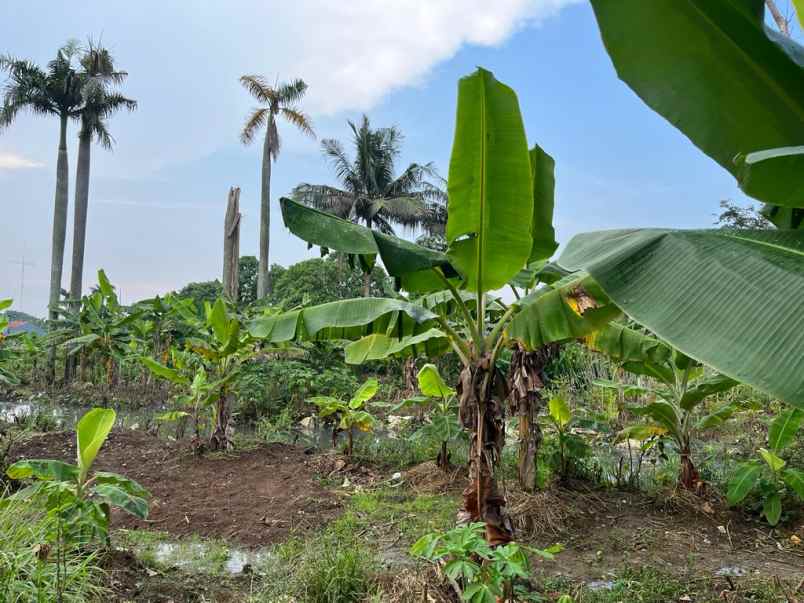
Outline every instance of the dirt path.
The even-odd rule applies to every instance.
[[[134,527],[165,531],[177,536],[193,534],[224,538],[249,547],[262,546],[283,540],[291,531],[312,529],[326,523],[339,513],[340,504],[338,498],[319,484],[316,475],[321,460],[294,446],[273,444],[242,452],[194,457],[183,444],[160,440],[141,431],[112,432],[98,457],[95,469],[117,472],[136,480],[152,493],[149,519],[145,523],[122,513],[113,513],[112,527]],[[14,458],[53,458],[75,463],[75,435],[69,432],[39,435],[15,448]]]

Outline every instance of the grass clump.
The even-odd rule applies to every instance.
[[[256,598],[259,602],[302,601],[309,603],[359,603],[372,593],[375,564],[373,553],[366,544],[353,537],[344,539],[331,532],[326,532],[320,537],[306,540],[292,539],[276,547],[268,565],[263,588]]]
[[[57,532],[56,519],[48,517],[31,505],[30,501],[22,501],[0,496],[0,600],[7,602],[47,602],[57,600],[60,592],[63,603],[98,601],[106,600],[106,592],[103,586],[105,575],[98,565],[98,559],[95,554],[82,553],[74,547],[64,546],[61,551],[56,544],[48,545],[48,536]]]

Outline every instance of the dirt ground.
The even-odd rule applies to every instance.
[[[194,456],[184,444],[162,440],[138,431],[115,431],[109,437],[95,463],[95,469],[120,473],[139,482],[151,492],[149,520],[143,522],[123,513],[113,513],[112,527],[141,528],[164,531],[180,537],[192,534],[222,538],[249,547],[264,546],[285,539],[290,532],[313,529],[328,522],[340,512],[340,499],[320,484],[321,455],[306,455],[303,448],[281,444],[273,444],[231,454]],[[38,435],[14,448],[14,458],[53,458],[75,463],[75,436],[71,431]]]
[[[804,524],[801,517],[776,530],[742,513],[727,508],[721,500],[700,498],[691,494],[673,493],[651,497],[642,493],[588,488],[580,483],[571,488],[558,488],[533,495],[514,493],[509,498],[512,510],[524,539],[541,547],[560,541],[566,548],[554,562],[543,563],[541,570],[546,575],[563,575],[586,581],[606,580],[613,573],[624,567],[637,568],[647,566],[678,576],[717,577],[727,567],[739,575],[732,580],[739,583],[740,577],[775,576],[796,583],[804,579]],[[720,579],[727,587],[727,578]]]

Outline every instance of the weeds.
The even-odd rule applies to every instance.
[[[67,547],[57,553],[56,546],[50,547],[46,544],[48,536],[57,530],[56,519],[39,512],[30,503],[10,498],[0,498],[0,599],[5,602],[30,602],[43,603],[56,600],[57,593],[61,592],[61,600],[65,603],[78,603],[107,600],[103,586],[104,573],[98,566],[98,558],[93,554],[88,555],[75,548]]]

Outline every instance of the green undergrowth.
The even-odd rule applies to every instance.
[[[452,526],[458,505],[457,498],[444,495],[417,495],[408,491],[389,488],[355,493],[349,500],[344,514],[322,530],[305,538],[293,537],[271,550],[271,562],[263,566],[266,572],[262,582],[264,586],[254,600],[267,602],[296,600],[312,603],[346,603],[362,601],[377,594],[376,578],[380,572],[389,570],[384,564],[390,550],[397,557],[406,558],[409,545],[427,532]]]
[[[100,601],[106,600],[105,575],[99,566],[99,558],[94,554],[87,554],[67,545],[59,546],[52,536],[59,532],[55,519],[47,517],[28,502],[5,497],[0,494],[0,601],[42,603],[59,600],[64,603]]]

